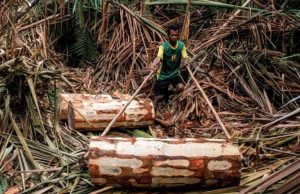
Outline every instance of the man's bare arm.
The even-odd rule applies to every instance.
[[[151,70],[153,71],[157,71],[158,67],[159,63],[160,65],[161,59],[158,57],[156,57],[152,63],[151,66]]]

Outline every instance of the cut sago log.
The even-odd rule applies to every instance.
[[[167,139],[145,138],[132,138],[92,137],[90,141],[89,152],[89,169],[92,182],[96,185],[107,186],[140,187],[148,188],[165,187],[180,187],[184,186],[193,187],[214,187],[235,186],[239,185],[241,175],[240,171],[241,167],[241,160],[238,146],[224,140],[210,139],[195,139],[191,138],[183,139]]]
[[[103,94],[98,95],[84,94],[64,93],[60,93],[59,96],[59,116],[60,120],[67,120],[68,114],[68,105],[71,103],[74,108],[79,108],[88,105],[93,105],[90,103],[100,103],[111,102],[113,98],[109,95]]]
[[[113,98],[108,95],[101,95],[79,94],[60,94],[59,117],[61,120],[68,119],[69,124],[72,128],[80,131],[101,130],[105,129],[112,119],[121,111],[124,106],[128,101],[127,99]],[[155,114],[153,104],[151,100],[147,98],[139,98],[133,100],[126,109],[120,116],[114,124],[112,128],[130,128],[141,127],[151,125],[154,121]]]

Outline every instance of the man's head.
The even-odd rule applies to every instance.
[[[170,26],[167,31],[170,44],[173,46],[175,46],[177,41],[179,38],[179,28],[175,26]]]

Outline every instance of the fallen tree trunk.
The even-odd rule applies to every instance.
[[[149,188],[154,187],[174,187],[181,186],[210,187],[235,186],[239,184],[241,175],[240,170],[241,169],[240,156],[238,146],[227,142],[223,140],[193,139],[176,139],[134,138],[120,138],[98,137],[92,137],[89,149],[89,166],[92,182],[97,185],[108,186],[143,187]]]
[[[67,119],[72,128],[80,131],[95,130],[104,130],[111,121],[122,109],[128,101],[127,99],[114,99],[108,95],[100,95],[78,94],[60,94],[60,100],[59,117],[61,121]],[[113,126],[115,128],[119,127],[130,128],[147,126],[153,123],[155,117],[153,104],[151,100],[147,98],[134,99],[127,108],[116,121]]]
[[[60,120],[66,120],[68,115],[68,107],[69,103],[73,103],[72,104],[75,109],[76,107],[80,107],[84,104],[87,104],[88,102],[99,103],[103,103],[112,101],[112,97],[109,95],[100,94],[102,95],[81,94],[63,93],[61,94],[59,94],[59,103],[60,101],[59,108],[59,116]]]

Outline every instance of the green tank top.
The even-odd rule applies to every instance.
[[[184,46],[184,44],[183,42],[178,40],[178,45],[176,49],[171,48],[169,42],[164,42],[162,45],[164,49],[162,64],[159,71],[158,78],[160,80],[165,80],[171,78],[173,78],[179,75],[179,70],[181,62],[182,54],[182,50]]]

